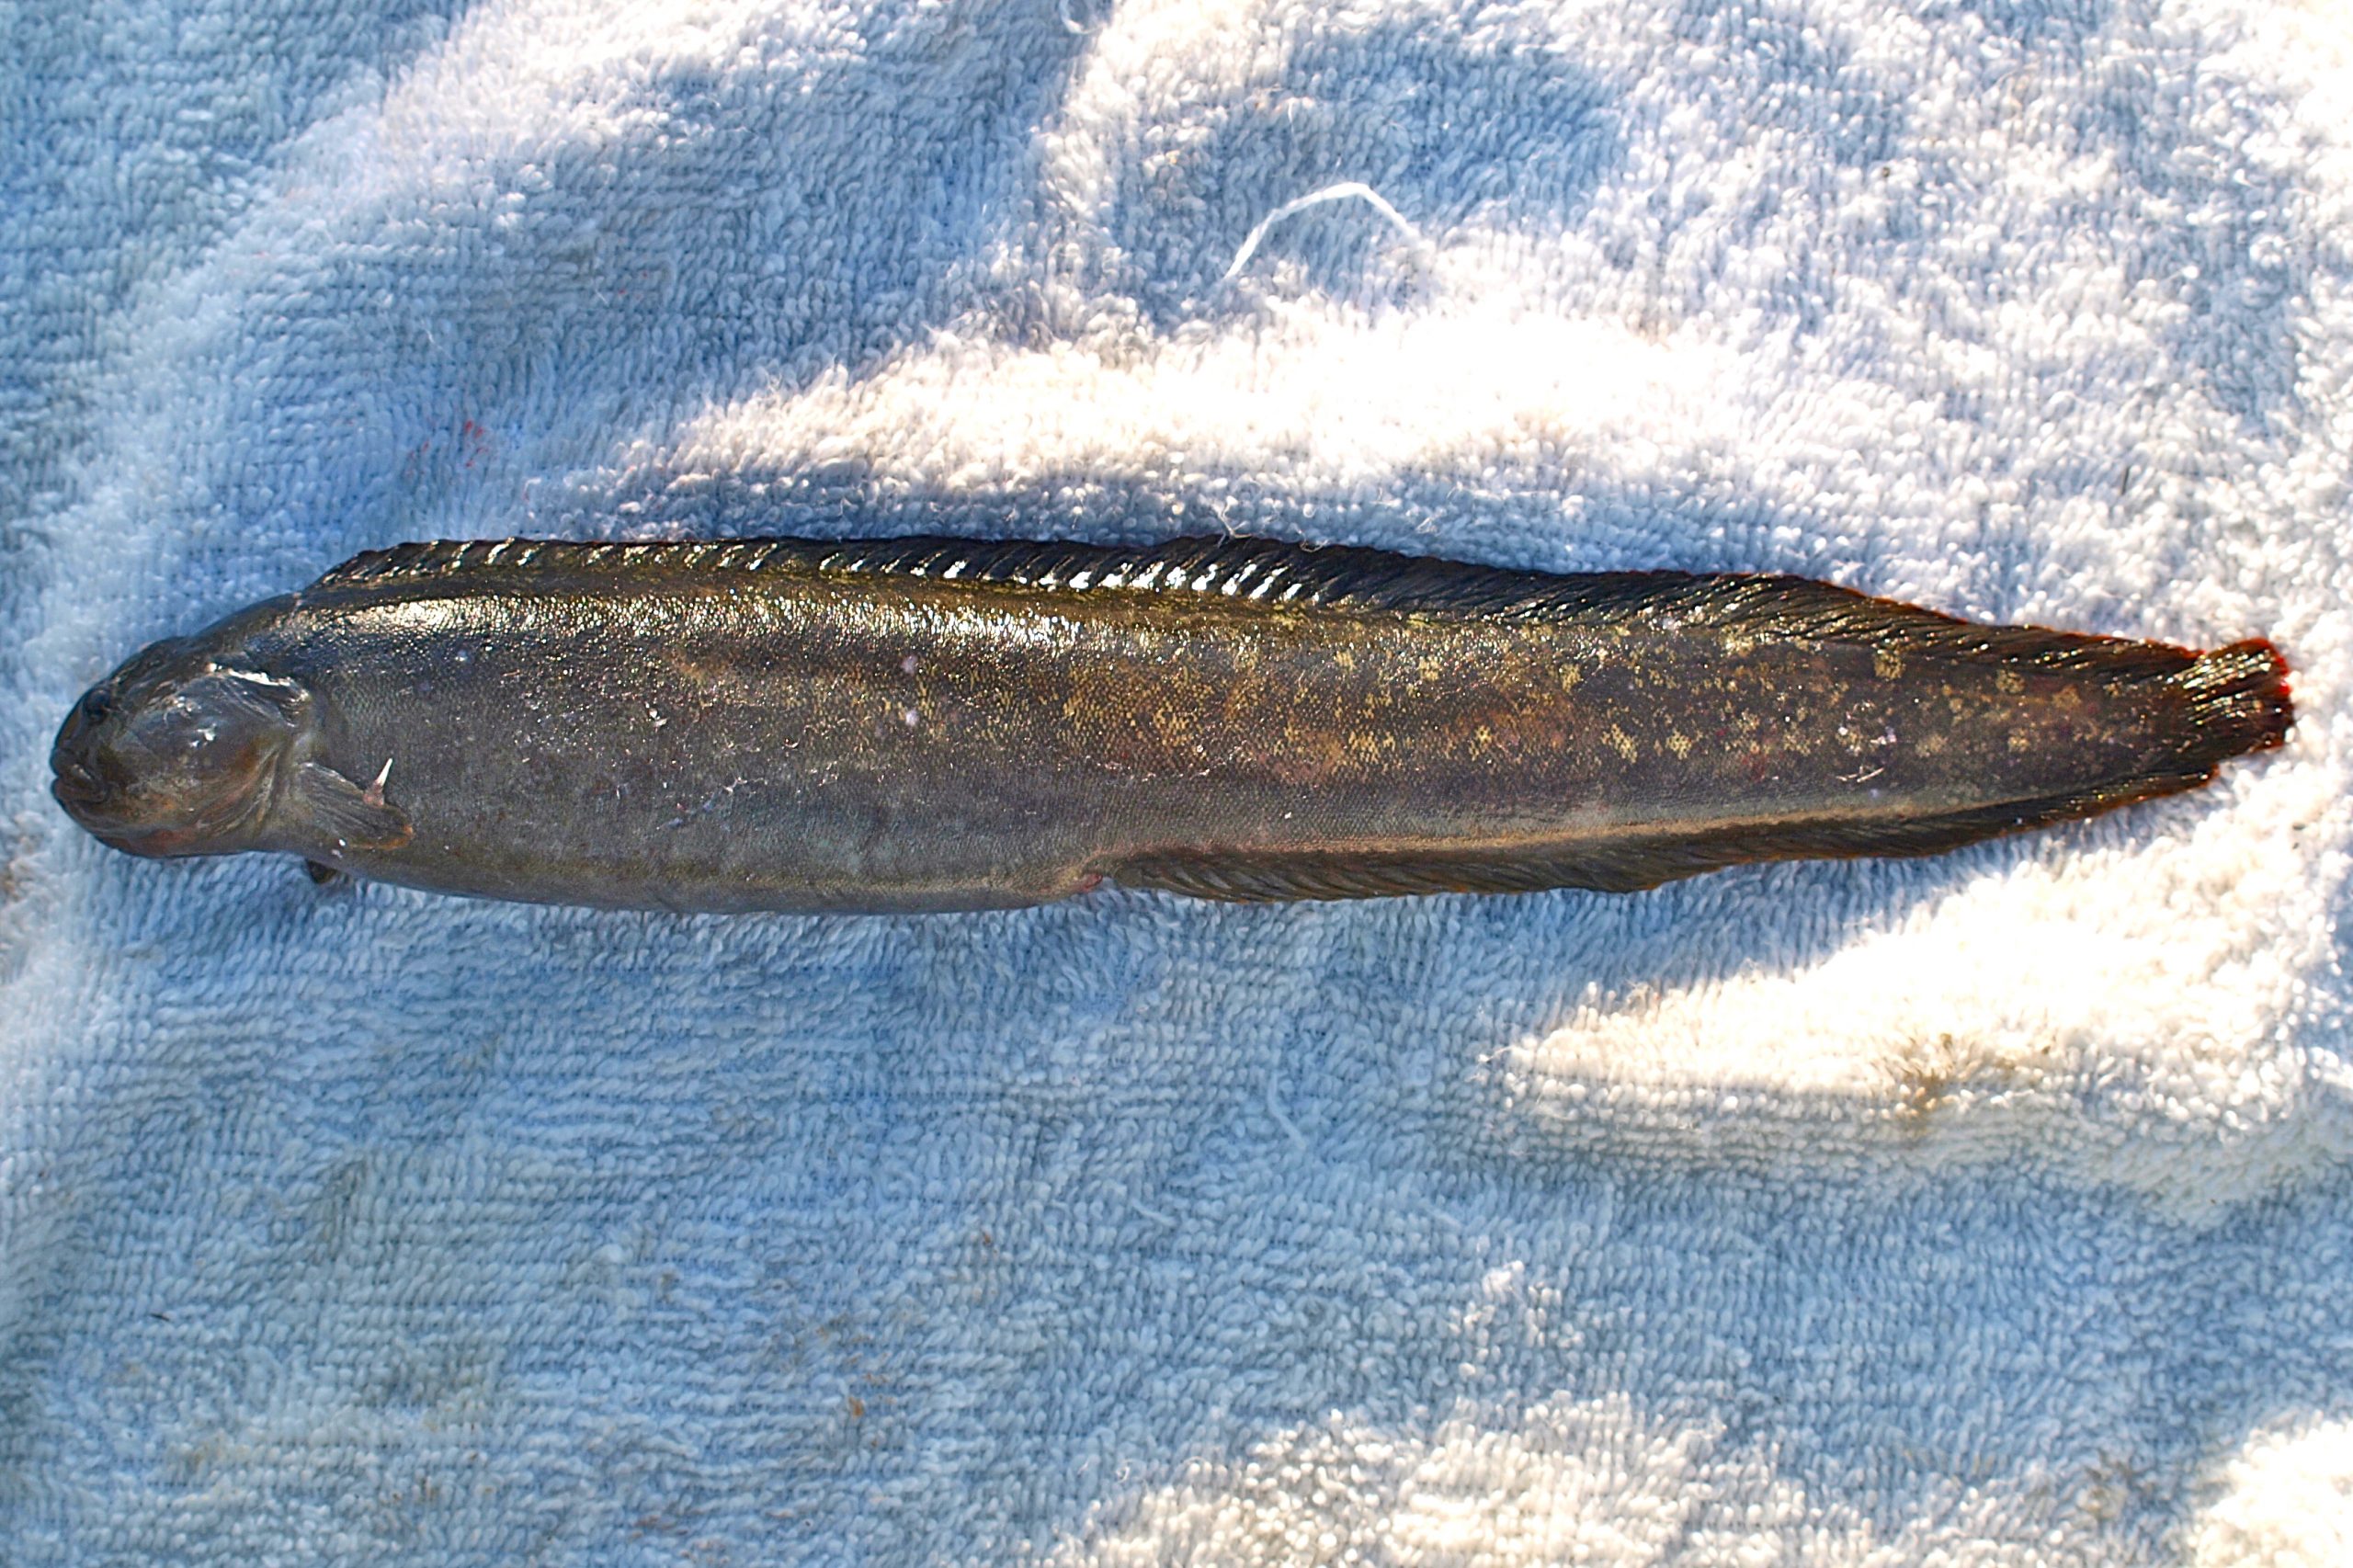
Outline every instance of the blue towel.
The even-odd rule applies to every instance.
[[[2340,1563],[2353,1557],[2353,1192],[2346,972],[2353,644],[2353,25],[2331,8],[2177,0],[1654,0],[1546,5],[740,0],[158,0],[17,8],[0,83],[0,1552],[6,1563]],[[1796,572],[1971,616],[2205,644],[2268,634],[2296,665],[2297,732],[2198,793],[1931,860],[1750,868],[1657,891],[1248,908],[1113,891],[1029,912],[923,918],[676,918],[474,903],[374,885],[315,888],[290,861],[135,862],[79,834],[47,797],[47,744],[74,695],[126,654],[375,547],[427,537],[935,532],[1142,540],[1216,528],[1557,570],[1669,566]]]

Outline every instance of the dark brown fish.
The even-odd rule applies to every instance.
[[[372,878],[483,897],[674,910],[943,910],[1033,903],[1116,882],[1240,901],[1577,887],[1627,891],[1739,862],[1794,857],[1925,854],[2200,785],[2227,756],[2279,744],[2292,716],[2280,657],[2260,640],[2202,654],[2159,643],[1974,624],[1800,578],[1659,573],[1544,576],[1349,549],[1212,537],[1138,549],[938,539],[608,545],[510,540],[415,545],[360,556],[308,586],[142,653],[81,699],[55,744],[55,794],[79,822],[113,846],[153,857],[276,850]]]

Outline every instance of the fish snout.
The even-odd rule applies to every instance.
[[[97,730],[114,705],[108,683],[90,689],[72,710],[57,735],[51,753],[52,794],[79,818],[85,811],[101,804],[110,793],[95,760],[95,742]]]
[[[133,715],[126,701],[123,670],[119,670],[86,691],[67,714],[51,750],[51,795],[80,825],[111,843],[134,812],[131,798],[136,789],[131,760],[122,754],[124,722]]]
[[[111,844],[119,832],[125,812],[124,780],[99,755],[97,722],[77,708],[62,732],[52,751],[51,793],[62,808],[82,827]]]

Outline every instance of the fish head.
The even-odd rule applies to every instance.
[[[210,658],[191,639],[176,639],[152,644],[85,694],[66,720],[52,748],[52,794],[79,824],[113,847],[151,858],[224,854],[256,846],[278,778],[306,727],[312,701],[299,683],[263,672],[226,666]]]

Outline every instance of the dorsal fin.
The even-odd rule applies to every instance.
[[[1138,546],[1098,545],[1065,540],[993,540],[921,535],[843,541],[789,538],[608,543],[544,540],[450,540],[406,544],[358,555],[318,578],[316,587],[469,577],[494,571],[549,574],[759,572],[890,575],[1081,591],[1092,588],[1204,593],[1281,602],[1388,608],[1502,609],[1554,587],[1677,574],[1623,574],[1571,578],[1520,573],[1354,547],[1312,547],[1271,540],[1210,535]]]
[[[526,540],[441,541],[404,545],[357,556],[317,579],[317,589],[441,581],[454,586],[652,573],[895,576],[1079,593],[1130,592],[1210,596],[1263,603],[1543,623],[1634,618],[1660,629],[1859,644],[1908,655],[1984,658],[2047,668],[2093,667],[2122,678],[2177,675],[2194,655],[2164,644],[1969,622],[1810,579],[1768,574],[1699,574],[1669,571],[1559,574],[1517,571],[1347,546],[1310,547],[1275,540],[1209,535],[1135,546],[920,536],[828,541],[788,538],[631,543]]]

